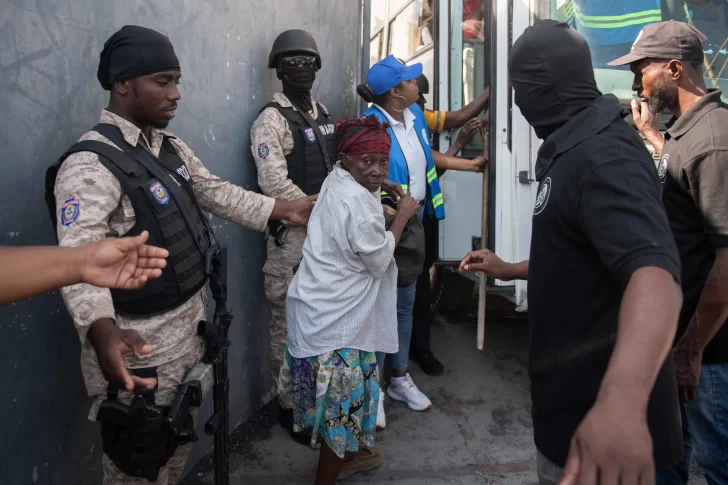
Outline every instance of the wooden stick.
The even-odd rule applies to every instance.
[[[487,278],[482,272],[480,275],[479,298],[478,314],[477,345],[478,350],[483,351],[484,349],[486,314]],[[489,161],[487,161],[483,170],[482,206],[481,233],[481,249],[487,248],[488,234],[489,184]],[[487,141],[485,144],[485,155],[488,156]]]

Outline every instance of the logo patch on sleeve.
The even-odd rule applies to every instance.
[[[73,197],[67,200],[62,204],[61,211],[61,221],[63,226],[68,226],[77,220],[79,216],[80,212],[80,202],[78,198]]]
[[[266,143],[263,143],[258,145],[257,150],[259,158],[264,159],[266,159],[269,155],[269,149]]]
[[[150,191],[156,199],[158,203],[164,205],[168,204],[169,200],[169,195],[167,190],[161,183],[157,181],[152,184],[149,188]]]
[[[316,141],[316,136],[314,130],[309,127],[304,130],[306,138],[310,143],[312,143]]]

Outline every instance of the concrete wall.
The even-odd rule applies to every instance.
[[[182,95],[177,116],[169,128],[182,138],[214,173],[252,190],[257,188],[255,170],[249,147],[249,127],[260,109],[280,86],[274,72],[267,69],[268,52],[276,35],[287,28],[307,28],[317,40],[324,58],[313,95],[327,106],[335,118],[356,114],[355,84],[359,74],[360,0],[7,0],[0,3],[0,178],[0,245],[51,244],[55,242],[43,198],[45,169],[76,139],[95,124],[109,97],[96,80],[98,54],[109,35],[125,24],[138,24],[160,30],[170,37],[181,61],[183,74]],[[80,342],[57,291],[0,309],[0,481],[4,484],[100,484],[100,442],[96,425],[86,420],[88,404],[79,369]],[[267,350],[267,310],[262,288],[263,236],[217,219],[213,222],[220,239],[229,245],[230,298],[235,318],[231,333],[233,344],[230,360],[232,425],[243,423],[258,407],[266,373]],[[202,456],[210,442],[199,442],[192,456],[195,461]],[[209,402],[201,412],[209,415]]]

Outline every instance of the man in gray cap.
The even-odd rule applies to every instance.
[[[669,21],[644,26],[629,54],[609,64],[614,65],[629,65],[635,76],[633,86],[640,99],[631,103],[636,126],[661,155],[657,173],[663,186],[663,201],[680,255],[682,270],[683,305],[673,352],[681,405],[685,453],[681,463],[658,477],[659,484],[684,484],[688,482],[691,461],[693,454],[712,484],[728,484],[728,326],[724,325],[728,317],[728,198],[725,191],[728,186],[728,107],[721,101],[722,91],[706,89],[702,69],[704,35],[686,22]],[[668,108],[674,116],[663,139],[657,129],[657,114]]]
[[[190,449],[191,434],[170,437],[169,426],[146,425],[148,419],[163,415],[188,371],[203,358],[205,343],[197,334],[197,325],[206,315],[207,260],[217,246],[203,210],[235,223],[263,232],[269,219],[285,219],[305,225],[315,198],[307,197],[292,201],[278,201],[246,190],[212,175],[187,145],[164,128],[174,118],[179,98],[180,64],[169,39],[161,33],[138,26],[124,26],[103,45],[97,76],[103,88],[110,91],[110,104],[102,111],[99,124],[81,137],[82,142],[72,146],[46,174],[47,201],[55,218],[59,245],[73,247],[106,238],[138,234],[148,229],[150,243],[169,250],[168,264],[160,278],[138,290],[110,290],[83,283],[62,289],[62,296],[77,328],[82,345],[81,366],[88,393],[94,400],[88,417],[101,423],[104,455],[102,461],[105,485],[116,485],[152,482],[158,485],[173,485],[183,471]],[[179,431],[194,430],[191,416]],[[128,417],[112,421],[106,416]],[[139,419],[139,409],[146,415]]]

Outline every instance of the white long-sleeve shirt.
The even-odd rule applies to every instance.
[[[300,358],[316,356],[342,348],[352,348],[371,352],[380,351],[390,353],[397,352],[398,346],[396,309],[397,269],[394,258],[395,240],[391,232],[386,231],[380,196],[372,193],[353,179],[351,175],[338,165],[325,180],[309,221],[307,238],[304,244],[302,262],[288,290],[286,307],[289,352],[295,357]]]

